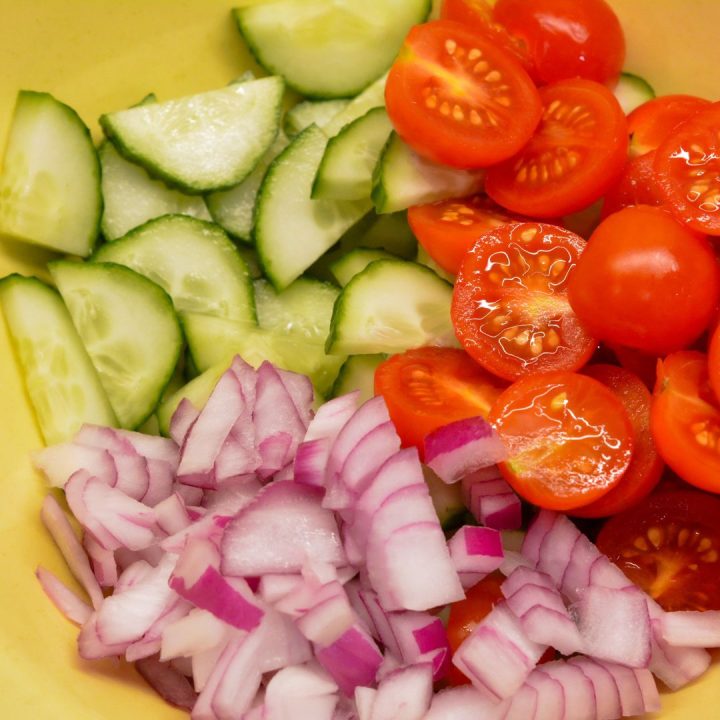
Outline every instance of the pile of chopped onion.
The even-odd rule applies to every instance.
[[[256,371],[237,357],[202,409],[183,401],[173,417],[169,439],[103,427],[84,426],[72,442],[38,451],[34,460],[53,486],[64,488],[69,506],[84,531],[81,543],[54,497],[48,494],[41,516],[89,599],[82,599],[45,568],[37,569],[43,589],[66,617],[81,627],[77,645],[82,658],[125,657],[168,702],[191,711],[194,720],[533,720],[603,720],[655,711],[661,706],[654,676],[675,689],[702,675],[711,659],[704,647],[720,645],[720,616],[716,613],[666,613],[633,584],[565,516],[543,511],[531,523],[520,553],[503,550],[501,530],[520,527],[520,502],[494,468],[505,452],[493,429],[478,417],[442,429],[429,438],[425,459],[445,482],[461,481],[468,505],[481,526],[464,526],[447,540],[434,510],[416,449],[403,449],[380,396],[359,406],[355,394],[336,398],[312,412],[313,392],[307,378],[264,364]],[[464,590],[498,568],[508,577],[502,587],[504,597],[451,657],[473,685],[438,691],[451,661],[447,635],[437,610],[464,597]],[[548,647],[556,648],[566,659],[537,665]]]

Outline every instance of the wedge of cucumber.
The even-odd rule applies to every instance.
[[[388,357],[384,354],[375,354],[371,355],[357,355],[349,356],[341,368],[332,390],[332,396],[336,397],[359,390],[359,402],[364,402],[374,396],[374,377],[376,368]]]
[[[286,113],[283,126],[285,133],[289,138],[293,138],[311,125],[315,124],[322,129],[329,123],[343,110],[348,106],[351,100],[343,99],[313,101],[309,100],[300,102]]]
[[[385,251],[367,248],[357,248],[344,255],[330,265],[330,270],[341,287],[345,287],[352,279],[366,268],[371,263],[377,260],[390,259],[394,259],[393,255]]]
[[[644,103],[656,97],[655,91],[649,83],[642,77],[629,73],[622,73],[614,90],[614,93],[624,112],[628,114]]]

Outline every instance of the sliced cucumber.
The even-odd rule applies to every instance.
[[[120,425],[126,428],[137,428],[151,415],[174,371],[182,348],[182,335],[170,298],[161,287],[124,266],[110,263],[80,263],[56,260],[49,265],[50,272],[64,300],[76,329],[97,371]]]
[[[313,181],[327,145],[327,139],[319,128],[312,125],[295,138],[291,144],[271,165],[260,188],[255,214],[255,239],[259,257],[266,275],[277,289],[285,289],[331,247],[336,243],[343,233],[369,211],[371,204],[368,200],[354,201],[313,200],[310,196]]]
[[[622,73],[615,88],[614,93],[624,112],[628,114],[644,103],[656,97],[655,91],[649,83],[641,77],[630,73]]]
[[[232,85],[221,89],[160,103],[155,103],[103,115],[100,119],[100,125],[124,157],[145,167],[150,173],[187,192],[195,194],[229,188],[243,181],[274,142],[279,126],[284,85],[280,77],[271,77]]]
[[[312,101],[308,100],[300,102],[287,112],[284,119],[284,131],[288,137],[293,138],[312,124],[316,125],[322,129],[335,117],[348,106],[350,101],[346,99],[335,99],[331,100]]]
[[[353,99],[322,128],[328,137],[332,137],[349,124],[364,115],[372,109],[385,106],[385,90],[387,77],[387,73],[379,78]]]
[[[359,240],[359,245],[363,247],[383,249],[399,257],[410,260],[415,258],[418,245],[407,220],[407,213],[403,212],[384,215],[373,215],[374,220]]]
[[[22,241],[81,256],[89,255],[97,239],[102,208],[99,162],[88,129],[75,111],[46,93],[21,91],[18,95],[10,129],[0,177],[0,234]]]
[[[288,145],[288,140],[284,133],[279,133],[272,146],[265,154],[248,177],[236,187],[208,195],[206,201],[213,219],[231,235],[247,243],[251,243],[254,218],[254,210],[258,192],[268,168],[272,162]]]
[[[422,245],[418,245],[416,262],[427,267],[451,284],[455,284],[455,277],[444,270],[435,262],[427,252]]]
[[[36,278],[11,275],[0,281],[0,302],[27,391],[45,443],[49,445],[70,440],[84,423],[114,426],[117,420],[95,369],[74,327],[70,316],[59,294]]]
[[[389,68],[398,52],[407,33],[413,25],[423,22],[430,12],[430,0],[286,0],[275,0],[234,10],[239,30],[259,63],[271,73],[282,75],[291,87],[307,97],[320,98],[350,97],[359,93]]]
[[[335,305],[327,347],[328,352],[352,355],[356,354],[393,353],[425,345],[456,345],[450,314],[452,286],[427,268],[416,263],[400,260],[380,260],[372,263],[362,272],[354,277],[343,290]]]
[[[348,125],[329,141],[313,185],[312,196],[316,198],[343,200],[359,200],[370,196],[372,188],[372,177],[375,166],[392,130],[392,125],[384,108],[375,108]]]
[[[171,296],[176,310],[198,312],[255,324],[256,318],[252,285],[248,268],[235,246],[217,225],[182,215],[168,215],[148,222],[119,240],[102,246],[93,257],[93,261],[115,263],[126,266],[157,283]]]
[[[102,189],[104,204],[102,220],[102,231],[105,239],[111,241],[121,237],[131,230],[154,218],[169,214],[183,214],[206,220],[211,219],[204,200],[200,197],[187,195],[168,187],[161,181],[152,179],[145,169],[123,158],[110,142],[104,142],[98,150],[102,168]]]
[[[462,197],[478,193],[484,186],[484,171],[473,171],[461,170],[437,164],[420,156],[402,141],[397,134],[393,133],[383,151],[375,170],[373,181],[372,199],[378,213],[390,213],[405,209],[416,204],[424,204],[448,198]]]
[[[359,390],[359,402],[364,402],[374,396],[374,378],[376,367],[388,358],[386,354],[374,354],[372,355],[357,355],[349,356],[341,368],[332,390],[332,396],[335,397]]]
[[[347,285],[353,277],[360,273],[371,263],[377,260],[388,259],[393,259],[393,255],[387,252],[380,250],[365,248],[356,248],[341,257],[330,265],[330,270],[340,286],[343,287]]]

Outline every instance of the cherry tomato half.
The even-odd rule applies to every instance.
[[[452,307],[452,317],[457,337],[470,355],[490,372],[512,381],[530,372],[577,369],[589,360],[597,344],[578,322],[567,301],[566,287],[586,243],[580,237],[559,227],[535,222],[502,226],[482,236],[464,259],[455,285]]]
[[[630,463],[634,444],[632,426],[622,403],[613,392],[595,379],[574,373],[546,373],[523,378],[512,385],[500,395],[492,409],[489,417],[509,451],[509,459],[500,464],[500,470],[516,492],[527,501],[544,508],[561,511],[569,511],[596,501],[617,486]]]
[[[535,67],[535,76],[540,82],[547,83],[569,78],[580,77],[603,83],[615,81],[623,68],[625,56],[625,39],[619,20],[609,5],[603,0],[498,0],[494,9],[494,18],[505,26],[511,34],[525,42],[530,57]]]
[[[720,493],[720,407],[710,386],[707,355],[693,351],[682,351],[670,355],[658,364],[658,377],[653,399],[651,415],[651,426],[657,449],[668,465],[685,481],[702,489]]]
[[[605,196],[601,215],[603,219],[623,208],[638,205],[660,206],[664,204],[665,198],[659,186],[654,169],[655,151],[629,159],[620,179]]]
[[[490,230],[514,222],[520,222],[520,218],[513,218],[485,196],[477,196],[465,199],[449,200],[411,207],[408,211],[408,221],[418,241],[436,263],[444,270],[452,275],[456,275],[465,256],[480,236]]]
[[[562,81],[540,89],[544,112],[539,127],[530,141],[517,156],[490,168],[487,175],[486,188],[488,195],[500,205],[516,213],[539,218],[557,217],[581,210],[603,196],[620,176],[626,163],[628,139],[626,118],[617,100],[607,88],[589,80],[576,79]]]
[[[650,493],[659,482],[664,465],[656,450],[650,429],[651,394],[641,379],[628,370],[616,366],[599,364],[587,366],[582,373],[597,380],[610,389],[622,403],[629,417],[633,430],[634,447],[633,456],[629,466],[619,483],[605,495],[595,502],[572,511],[573,515],[586,518],[605,517],[621,512],[636,504]]]
[[[491,406],[506,384],[491,375],[480,367],[462,350],[450,348],[423,347],[393,356],[379,365],[375,373],[375,392],[385,399],[390,415],[405,446],[417,446],[422,453],[424,437],[437,428],[454,421],[480,415],[486,418]]]
[[[631,112],[628,117],[628,129],[631,137],[630,146],[630,156],[635,157],[640,156],[657,149],[680,124],[710,105],[710,101],[695,96],[685,95],[668,95],[655,98],[644,103]]]
[[[720,270],[709,242],[676,222],[672,215],[660,208],[637,206],[626,208],[606,218],[593,233],[569,283],[568,293],[571,306],[587,329],[601,340],[659,354],[687,347],[705,330],[716,313],[720,291]]]
[[[648,593],[667,611],[696,610],[720,610],[720,500],[700,492],[689,490],[669,490],[651,496],[634,508],[609,520],[604,526],[597,539],[598,548],[621,568],[628,578]]]
[[[514,58],[479,34],[458,23],[442,20],[415,26],[410,32],[389,74],[386,86],[386,103],[388,114],[399,135],[420,154],[443,164],[466,168],[484,167],[511,157],[529,140],[540,118],[542,110],[538,93],[530,77]]]
[[[713,103],[705,110],[694,115],[675,129],[672,133],[657,149],[654,165],[660,188],[669,206],[680,221],[699,232],[720,236],[720,138],[717,131],[720,126],[720,103]]]

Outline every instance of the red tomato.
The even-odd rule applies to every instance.
[[[597,380],[607,387],[619,398],[630,420],[633,429],[634,451],[629,467],[618,484],[605,495],[595,502],[572,511],[573,515],[588,518],[603,517],[619,513],[636,504],[650,493],[659,482],[664,466],[662,461],[656,450],[650,429],[650,416],[651,394],[640,378],[629,371],[613,365],[592,365],[585,368],[582,373]]]
[[[375,373],[375,393],[384,396],[391,417],[405,446],[416,446],[422,451],[425,436],[437,428],[454,421],[480,415],[486,418],[491,406],[506,384],[482,369],[461,350],[448,348],[423,347],[394,356],[379,365]]]
[[[675,129],[672,134],[657,148],[654,167],[661,190],[669,206],[679,220],[701,233],[720,236],[720,138],[717,131],[720,126],[720,103],[714,103],[707,109],[695,115]]]
[[[431,257],[442,269],[451,274],[456,275],[465,256],[480,236],[486,232],[506,224],[522,221],[518,218],[513,218],[485,196],[477,196],[465,199],[448,200],[412,207],[408,210],[408,221],[418,241]]]
[[[710,384],[714,391],[716,399],[720,402],[720,323],[717,323],[712,333],[708,349],[708,367]]]
[[[641,105],[628,115],[628,129],[631,137],[630,146],[630,155],[634,157],[644,155],[656,149],[683,122],[710,105],[710,101],[698,97],[687,95],[668,95],[655,98]]]
[[[466,592],[466,598],[451,605],[447,629],[450,648],[453,654],[467,637],[471,634],[476,627],[504,597],[501,591],[501,586],[505,579],[501,573],[496,572],[489,575]],[[449,683],[456,686],[466,684],[470,682],[459,669],[452,664],[447,677]]]
[[[720,500],[700,492],[689,490],[669,490],[650,496],[638,506],[609,520],[604,526],[597,539],[597,546],[636,584],[648,593],[667,611],[698,610],[720,610],[720,553]]]
[[[702,489],[712,492],[720,492],[720,408],[710,385],[707,355],[693,351],[682,351],[670,355],[658,364],[658,375],[651,412],[651,427],[658,451],[668,465],[685,481]]]
[[[547,83],[574,77],[582,77],[602,83],[615,81],[621,72],[625,57],[625,39],[619,20],[609,5],[603,0],[497,0],[494,11],[494,18],[506,27],[509,32],[526,43],[529,55],[535,66],[535,76],[540,82]]]
[[[630,371],[639,377],[648,388],[653,389],[655,385],[658,357],[654,355],[650,355],[635,349],[619,345],[609,346],[613,353],[617,362],[624,368]]]
[[[566,287],[586,243],[580,237],[559,227],[535,223],[502,226],[482,236],[464,259],[455,285],[452,307],[452,317],[457,337],[470,355],[490,372],[512,381],[530,372],[577,369],[589,360],[597,344],[578,322],[567,301]]]
[[[484,167],[511,157],[528,142],[543,112],[538,93],[531,79],[515,59],[481,35],[458,23],[442,20],[415,26],[410,32],[388,77],[386,88],[386,103],[388,114],[399,135],[420,154],[443,164],[466,168]]]
[[[527,501],[544,508],[561,511],[570,511],[598,500],[617,486],[630,463],[634,444],[632,426],[623,405],[613,392],[596,380],[579,374],[558,372],[535,375],[519,380],[501,394],[492,409],[489,417],[509,451],[509,459],[500,465],[501,471],[516,492]]]
[[[514,212],[540,218],[550,218],[573,213],[589,205],[604,195],[621,174],[626,161],[628,140],[626,118],[615,96],[603,86],[588,80],[575,79],[564,81],[542,88],[540,92],[545,111],[535,135],[516,157],[490,168],[487,175],[486,191],[497,203]]]
[[[637,206],[624,209],[605,219],[592,235],[569,283],[569,302],[585,327],[601,340],[642,350],[648,353],[662,354],[688,346],[705,330],[716,313],[720,294],[720,270],[709,242],[676,222],[670,214],[659,208]]]
[[[620,179],[605,196],[601,215],[603,219],[623,208],[636,205],[662,206],[665,201],[664,196],[660,188],[653,167],[656,152],[652,151],[645,154],[629,159]]]

